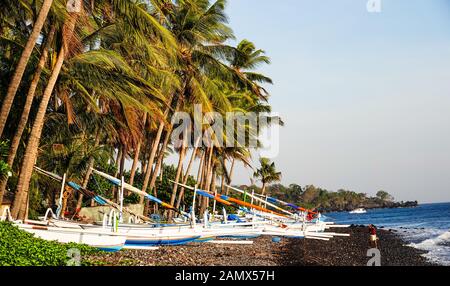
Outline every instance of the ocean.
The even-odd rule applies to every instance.
[[[428,251],[424,256],[431,261],[436,262],[442,265],[450,266],[450,203],[438,203],[434,204],[422,204],[415,208],[381,209],[367,210],[366,214],[351,214],[347,212],[332,213],[328,213],[324,215],[327,221],[333,221],[339,224],[354,224],[363,225],[374,224],[379,228],[392,229],[396,230],[398,234],[402,236],[409,246]]]

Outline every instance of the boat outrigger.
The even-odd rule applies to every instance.
[[[49,240],[56,240],[60,242],[73,242],[84,243],[106,251],[115,251],[125,248],[148,248],[167,245],[182,245],[193,242],[202,242],[217,241],[214,243],[224,243],[223,239],[247,240],[256,238],[262,235],[306,239],[328,240],[337,236],[348,236],[348,234],[329,232],[330,228],[346,227],[321,220],[320,214],[274,198],[260,196],[228,185],[232,191],[242,194],[251,198],[251,202],[235,198],[230,195],[224,195],[210,192],[176,182],[171,182],[194,192],[194,197],[191,214],[179,209],[127,183],[123,180],[92,168],[93,173],[105,178],[112,184],[119,188],[119,203],[113,202],[66,179],[66,178],[35,167],[36,171],[57,181],[62,184],[61,195],[65,187],[69,187],[102,205],[109,205],[112,209],[109,214],[105,214],[102,223],[89,224],[60,218],[61,207],[59,207],[56,216],[50,209],[40,221],[26,220],[22,222],[15,222],[18,227],[39,237]],[[132,192],[177,213],[183,220],[179,222],[165,224],[155,223],[148,217],[131,211],[123,205],[123,194],[124,190]],[[231,207],[237,211],[238,215],[227,216],[225,209],[222,216],[210,215],[207,210],[203,215],[203,220],[198,220],[195,215],[195,199],[197,195],[209,198],[226,207]],[[133,223],[124,223],[123,218],[124,211],[134,217]],[[293,210],[287,210],[282,207],[288,207]],[[314,214],[314,220],[308,219]],[[229,220],[232,216],[238,220]]]

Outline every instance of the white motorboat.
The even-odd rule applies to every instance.
[[[367,212],[364,208],[358,208],[354,210],[349,212],[351,214],[363,214]]]

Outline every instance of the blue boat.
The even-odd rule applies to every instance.
[[[126,246],[168,246],[183,245],[196,240],[202,236],[196,235],[190,235],[188,236],[180,236],[172,237],[168,236],[151,238],[152,237],[128,237],[125,243]]]
[[[121,246],[116,246],[100,247],[96,247],[102,251],[107,252],[108,252],[112,253],[120,251],[123,247],[123,245],[119,245]]]
[[[261,236],[261,234],[251,234],[247,235],[243,234],[244,235],[231,235],[219,236],[219,238],[226,239],[236,239],[240,240],[253,239],[257,238]]]

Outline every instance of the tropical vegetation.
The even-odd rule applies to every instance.
[[[58,266],[75,265],[79,263],[81,265],[92,264],[87,260],[82,259],[89,255],[98,254],[100,250],[88,246],[74,243],[62,244],[55,242],[36,238],[31,234],[20,229],[11,223],[5,222],[0,222],[0,235],[1,239],[0,250],[0,266]],[[80,262],[76,260],[79,256]]]
[[[335,191],[331,191],[312,185],[307,185],[303,187],[296,184],[290,184],[288,187],[281,184],[274,184],[267,187],[267,195],[280,199],[284,201],[291,202],[306,208],[319,210],[323,212],[342,211],[350,211],[360,207],[368,209],[379,208],[412,207],[417,206],[418,202],[395,202],[393,197],[388,193],[384,191],[378,191],[375,196],[372,197],[365,193],[360,193],[353,191],[341,189]],[[255,186],[247,187],[256,191],[257,192],[260,190]]]
[[[220,141],[235,143],[238,134],[215,134],[208,144],[185,144],[190,138],[184,137],[181,144],[174,144],[170,139],[178,123],[170,121],[174,114],[181,111],[194,116],[195,106],[201,106],[203,113],[212,112],[224,116],[229,112],[259,112],[268,113],[272,110],[268,102],[269,94],[265,87],[273,81],[258,71],[259,66],[271,63],[264,51],[248,40],[239,41],[235,46],[229,44],[236,40],[227,22],[226,0],[4,0],[0,8],[0,135],[3,153],[0,159],[0,202],[6,194],[13,197],[12,216],[19,219],[36,216],[48,207],[54,208],[59,196],[60,184],[33,171],[35,166],[60,175],[65,174],[67,179],[114,200],[118,200],[118,192],[108,182],[91,173],[94,167],[117,177],[125,177],[126,181],[178,208],[186,207],[192,198],[188,191],[171,183],[168,179],[197,186],[210,192],[227,192],[225,185],[232,182],[233,171],[238,161],[251,168],[251,151],[248,147],[237,144],[223,146],[215,143]],[[64,213],[76,214],[81,207],[96,204],[67,187],[64,196]],[[280,174],[274,171],[270,163],[261,159],[262,168],[254,174],[263,181],[263,193],[266,184],[279,180]],[[158,212],[171,218],[172,214],[146,202],[145,213]],[[247,140],[258,140],[258,131],[244,123]],[[179,157],[177,166],[167,166],[164,161],[170,153]],[[125,201],[144,204],[144,200],[130,193],[125,196]],[[206,209],[211,203],[205,198],[200,201],[200,209]],[[4,176],[11,171],[13,176]]]

